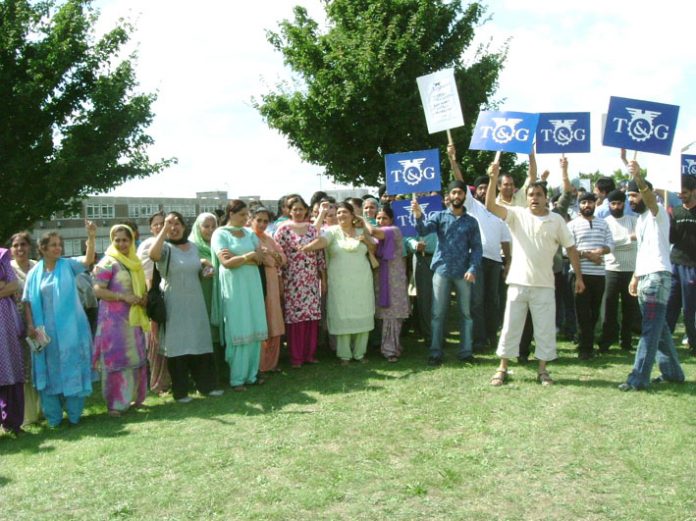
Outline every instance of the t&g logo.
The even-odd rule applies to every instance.
[[[540,130],[544,140],[548,142],[551,139],[559,146],[565,147],[574,142],[581,142],[586,140],[586,130],[583,128],[574,129],[573,127],[578,121],[574,119],[569,119],[565,120],[548,120],[553,126],[553,128],[545,128]]]
[[[663,113],[649,110],[643,110],[636,108],[626,107],[626,111],[631,115],[630,119],[622,117],[614,117],[615,131],[620,134],[627,133],[635,142],[643,142],[653,137],[658,140],[663,141],[669,139],[670,133],[668,125],[662,124],[655,124],[655,119]]]
[[[529,137],[529,129],[525,128],[516,128],[519,123],[524,120],[517,118],[507,118],[493,117],[491,120],[495,126],[481,126],[483,139],[487,139],[492,138],[496,143],[503,144],[510,143],[513,139],[519,141],[526,141]]]
[[[431,180],[435,179],[436,174],[434,166],[429,166],[423,167],[423,163],[426,163],[426,158],[415,158],[397,161],[402,166],[401,170],[393,170],[389,173],[393,176],[393,180],[395,183],[404,182],[410,186],[415,186],[420,184],[422,180]]]

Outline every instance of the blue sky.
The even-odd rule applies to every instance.
[[[150,130],[157,143],[151,150],[152,157],[177,156],[180,163],[153,177],[128,182],[113,192],[120,195],[191,196],[197,191],[225,189],[231,196],[256,195],[271,199],[294,190],[309,196],[315,189],[334,186],[320,175],[322,167],[304,164],[278,133],[268,128],[251,105],[251,99],[289,76],[280,57],[265,40],[265,29],[276,29],[278,21],[291,16],[292,6],[301,3],[317,18],[321,18],[321,2],[273,0],[245,3],[242,9],[236,1],[202,0],[197,3],[157,0],[97,0],[94,5],[102,10],[99,28],[108,28],[120,17],[130,18],[137,28],[138,76],[143,90],[160,93],[154,108],[157,117]],[[510,52],[496,98],[504,99],[501,109],[530,112],[585,111],[592,112],[593,153],[569,155],[571,175],[598,169],[608,172],[620,167],[617,150],[601,147],[600,120],[612,95],[681,105],[679,124],[671,157],[639,153],[638,160],[658,187],[678,179],[680,147],[696,140],[696,97],[692,95],[696,72],[696,54],[690,41],[692,18],[683,3],[673,0],[651,3],[624,0],[600,1],[495,0],[487,4],[493,19],[478,30],[478,42],[491,41],[496,48],[510,38]],[[558,156],[553,155],[539,156],[540,169],[548,168],[557,181]],[[457,142],[460,152],[468,145]]]

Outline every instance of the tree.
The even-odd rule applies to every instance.
[[[76,212],[81,199],[91,193],[106,191],[129,179],[151,175],[169,165],[174,159],[151,162],[145,149],[154,141],[145,131],[153,119],[151,108],[155,95],[134,93],[137,84],[133,64],[134,56],[119,57],[132,29],[124,21],[98,39],[92,29],[98,15],[88,0],[43,1],[1,0],[0,5],[0,187],[3,203],[0,213],[0,238],[6,238],[13,232],[29,227],[37,220],[48,219],[56,212]]]
[[[303,7],[294,7],[294,21],[282,20],[279,32],[268,31],[267,37],[294,73],[295,81],[278,84],[275,91],[264,94],[253,103],[270,126],[280,131],[308,162],[324,166],[328,176],[339,182],[375,186],[384,180],[384,153],[440,147],[444,173],[448,174],[445,149],[447,139],[443,133],[429,136],[416,83],[416,77],[445,68],[454,67],[466,126],[452,131],[460,154],[464,151],[463,172],[468,181],[484,173],[494,154],[485,152],[466,151],[479,110],[492,104],[489,99],[495,91],[507,48],[491,53],[486,45],[478,49],[472,62],[466,65],[462,63],[463,52],[472,44],[475,27],[484,20],[485,9],[479,2],[464,6],[462,0],[447,2],[440,0],[332,0],[325,3],[328,31],[321,33],[317,22],[310,18]],[[514,154],[504,154],[502,168],[520,174],[526,167],[514,167]]]

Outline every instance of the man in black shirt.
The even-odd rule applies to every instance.
[[[670,242],[673,246],[671,251],[670,260],[672,264],[672,283],[667,310],[667,321],[670,329],[673,333],[682,308],[684,316],[684,323],[690,347],[690,353],[696,356],[696,210],[696,176],[682,175],[682,188],[679,196],[682,202],[682,206],[673,208],[670,229]]]

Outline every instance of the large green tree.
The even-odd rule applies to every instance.
[[[124,21],[98,39],[93,29],[98,14],[87,0],[44,1],[0,0],[0,191],[3,195],[0,210],[0,238],[6,238],[10,233],[31,226],[37,219],[47,219],[57,211],[76,211],[80,200],[89,194],[108,190],[131,178],[148,176],[166,166],[171,160],[151,162],[146,150],[153,140],[145,131],[154,117],[151,108],[155,95],[135,92],[137,86],[132,56],[120,56],[132,30]]]
[[[463,59],[465,50],[472,44],[476,27],[486,19],[486,8],[480,3],[465,4],[460,0],[332,0],[325,2],[327,27],[324,33],[303,7],[294,7],[294,21],[285,20],[280,23],[278,32],[268,31],[268,41],[283,55],[285,63],[294,73],[293,81],[278,84],[274,91],[262,95],[254,104],[270,126],[279,130],[308,162],[324,166],[328,176],[341,183],[376,185],[384,181],[384,154],[412,150],[440,147],[444,164],[447,139],[444,133],[428,134],[416,81],[417,77],[445,68],[454,67],[466,126],[453,130],[454,141],[462,158],[463,172],[467,181],[484,172],[493,154],[466,150],[479,110],[496,105],[491,101],[506,54],[506,47],[494,53],[485,46],[479,49],[466,64]],[[524,166],[514,166],[514,155],[504,154],[502,168],[523,176]],[[450,173],[447,165],[442,172]]]

